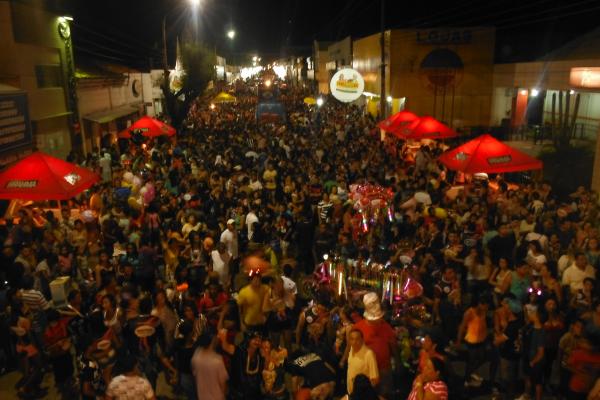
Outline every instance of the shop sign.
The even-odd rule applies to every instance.
[[[418,31],[416,33],[416,42],[419,44],[437,45],[442,44],[469,44],[472,40],[472,31],[467,29],[465,30],[454,30],[432,29],[434,30]]]
[[[509,163],[512,159],[511,155],[505,155],[503,156],[491,157],[487,159],[487,160],[490,165],[494,165],[499,164]]]
[[[570,85],[576,87],[587,88],[591,88],[595,89],[600,88],[600,67],[579,67],[575,68],[571,68],[570,73]]]
[[[26,145],[32,144],[32,135],[31,124],[29,116],[27,94],[23,92],[11,92],[7,93],[0,93],[0,154],[9,150]]]
[[[364,91],[364,80],[359,72],[351,68],[343,68],[334,74],[330,82],[330,92],[335,98],[342,102],[351,102],[358,99]]]

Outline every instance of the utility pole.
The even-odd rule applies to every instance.
[[[380,37],[381,59],[381,77],[380,100],[380,119],[384,119],[386,116],[385,109],[386,111],[386,92],[385,90],[386,86],[385,81],[385,50],[385,0],[380,0],[381,9],[380,12]]]
[[[165,78],[168,72],[167,50],[166,37],[166,14],[163,18],[162,23],[162,38],[163,50],[162,54],[163,62],[163,67],[165,75]]]

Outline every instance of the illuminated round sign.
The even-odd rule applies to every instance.
[[[359,98],[364,89],[364,80],[359,72],[351,68],[344,68],[335,73],[330,82],[330,90],[332,95],[341,102],[351,102]]]

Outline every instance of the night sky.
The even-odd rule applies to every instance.
[[[253,54],[259,54],[266,60],[294,54],[308,54],[313,40],[339,40],[348,35],[358,38],[378,31],[380,22],[380,1],[374,0],[201,0],[198,15],[199,39],[229,58],[247,59]],[[600,16],[600,3],[596,0],[557,1],[553,0],[507,1],[458,0],[441,2],[427,1],[386,0],[385,28],[419,28],[449,26],[493,26],[497,27],[496,61],[504,62],[532,60],[596,27]],[[193,27],[193,14],[187,0],[53,0],[62,3],[62,7],[74,17],[73,35],[77,57],[84,58],[101,59],[145,69],[152,65],[156,68],[161,67],[161,22],[166,14],[170,62],[173,63],[175,37],[182,37],[185,26]],[[230,27],[237,31],[233,43],[225,35]]]

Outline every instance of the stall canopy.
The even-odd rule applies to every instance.
[[[398,136],[401,132],[402,128],[408,124],[413,122],[419,119],[417,115],[409,111],[400,111],[380,122],[379,121],[378,127],[386,132],[394,134]]]
[[[454,149],[448,151],[444,153],[439,157],[439,161],[446,165],[449,169],[461,171],[468,174],[483,173],[500,173],[539,169],[543,167],[542,162],[497,140],[488,134],[484,134]]]
[[[234,102],[238,99],[234,96],[225,92],[220,92],[213,100],[214,103],[223,103]]]
[[[285,109],[282,103],[274,101],[270,102],[262,102],[257,105],[256,116],[257,120],[263,122],[273,122],[277,121],[284,122],[286,119],[286,114]]]
[[[99,176],[86,169],[40,152],[36,152],[20,161],[0,174],[0,199],[43,200],[67,200],[85,190],[99,180]]]
[[[171,136],[176,133],[176,129],[168,125],[159,120],[152,118],[148,116],[144,116],[138,120],[129,127],[118,134],[118,138],[131,138],[131,133],[134,131],[140,131],[143,137]]]
[[[430,116],[424,116],[402,126],[395,134],[402,139],[406,140],[411,139],[415,140],[428,139],[441,140],[455,137],[459,135],[454,130]]]

